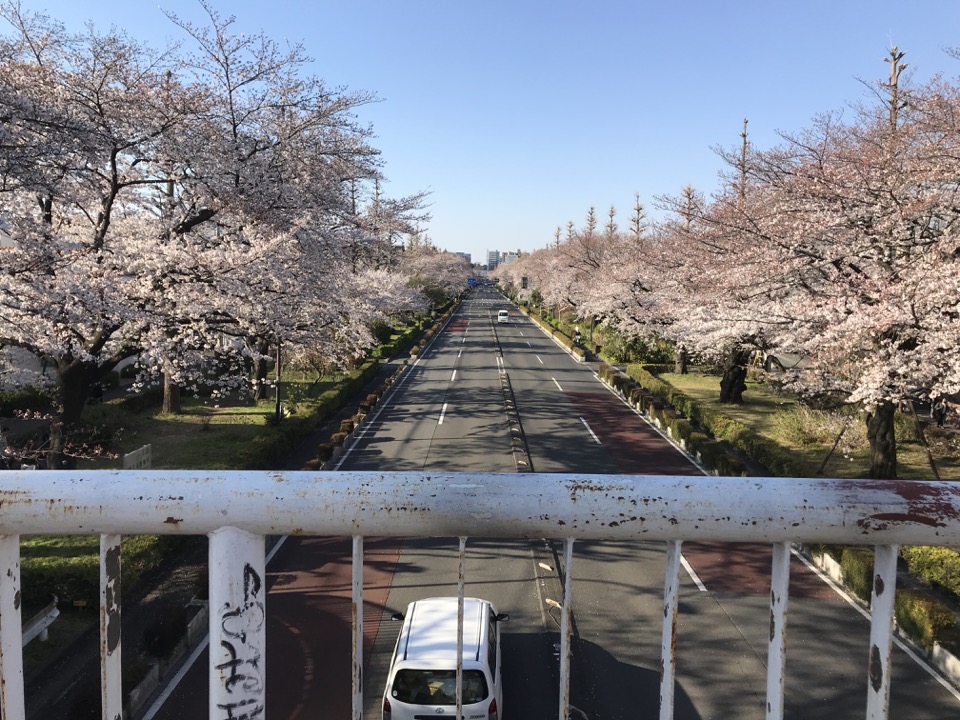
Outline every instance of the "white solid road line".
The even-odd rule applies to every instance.
[[[583,417],[579,417],[580,421],[584,425],[588,432],[597,444],[602,444],[600,440]]]
[[[552,379],[555,384],[561,392],[564,392],[562,387],[556,379],[552,377],[551,379]]]
[[[707,588],[685,557],[681,554],[680,562],[682,567],[683,567],[697,587],[700,592],[707,592]]]
[[[444,419],[446,411],[447,411],[447,403],[444,403],[441,410],[440,416],[438,421],[438,425],[443,424]]]
[[[824,582],[848,604],[869,621],[871,617],[869,611],[863,608],[845,589],[838,585],[823,571],[794,548],[791,548],[791,554],[798,559]],[[909,658],[915,662],[958,700],[960,700],[960,692],[941,675],[935,668],[919,655],[899,637],[895,635],[893,639],[894,644],[907,654]]]

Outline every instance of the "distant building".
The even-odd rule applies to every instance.
[[[500,264],[508,264],[515,261],[519,259],[522,253],[518,250],[519,251],[513,252],[500,253]]]
[[[454,254],[464,259],[467,263],[468,264],[472,264],[471,255],[470,253],[458,252],[454,253]]]
[[[487,270],[492,271],[496,269],[500,262],[500,255],[499,251],[493,250],[495,251],[487,251]]]

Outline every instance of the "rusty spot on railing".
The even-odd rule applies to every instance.
[[[120,615],[121,593],[120,579],[121,571],[121,549],[119,545],[115,545],[108,548],[105,554],[104,561],[106,576],[106,595],[105,599],[106,617],[106,650],[112,654],[119,647],[121,638],[121,619]]]
[[[775,637],[776,623],[776,609],[777,599],[775,593],[771,590],[771,603],[770,618],[769,639],[772,643]]]
[[[906,512],[897,512],[877,513],[868,518],[859,520],[857,525],[865,530],[872,528],[886,529],[889,524],[911,523],[925,525],[931,527],[945,527],[947,519],[960,520],[960,488],[937,486],[911,481],[899,481],[893,483],[893,491],[907,502]],[[869,481],[844,481],[844,486],[852,492],[870,489]]]
[[[883,593],[885,589],[885,584],[883,579],[880,574],[875,574],[874,589],[875,595],[879,598]]]
[[[869,667],[869,677],[871,686],[875,692],[879,692],[882,688],[883,676],[883,669],[880,650],[875,644],[871,648]]]
[[[165,524],[177,525],[182,522],[183,522],[183,518],[175,518],[172,516],[168,516],[164,521]]]

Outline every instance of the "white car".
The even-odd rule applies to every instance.
[[[497,321],[499,323],[509,323],[509,311],[505,309],[498,310]]]
[[[415,720],[423,717],[436,718],[456,715],[457,667],[457,629],[458,597],[435,597],[415,601],[408,606],[406,613],[394,617],[403,621],[391,663],[383,697],[382,720]],[[463,610],[462,665],[462,717],[478,720],[498,720],[502,711],[500,623],[509,619],[508,615],[500,614],[491,602],[477,598],[464,598]]]

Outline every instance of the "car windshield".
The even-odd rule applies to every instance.
[[[438,706],[456,705],[456,670],[427,670],[405,669],[397,672],[390,695],[399,702],[410,704]],[[463,670],[462,704],[473,704],[486,699],[488,692],[486,680],[482,670]]]

